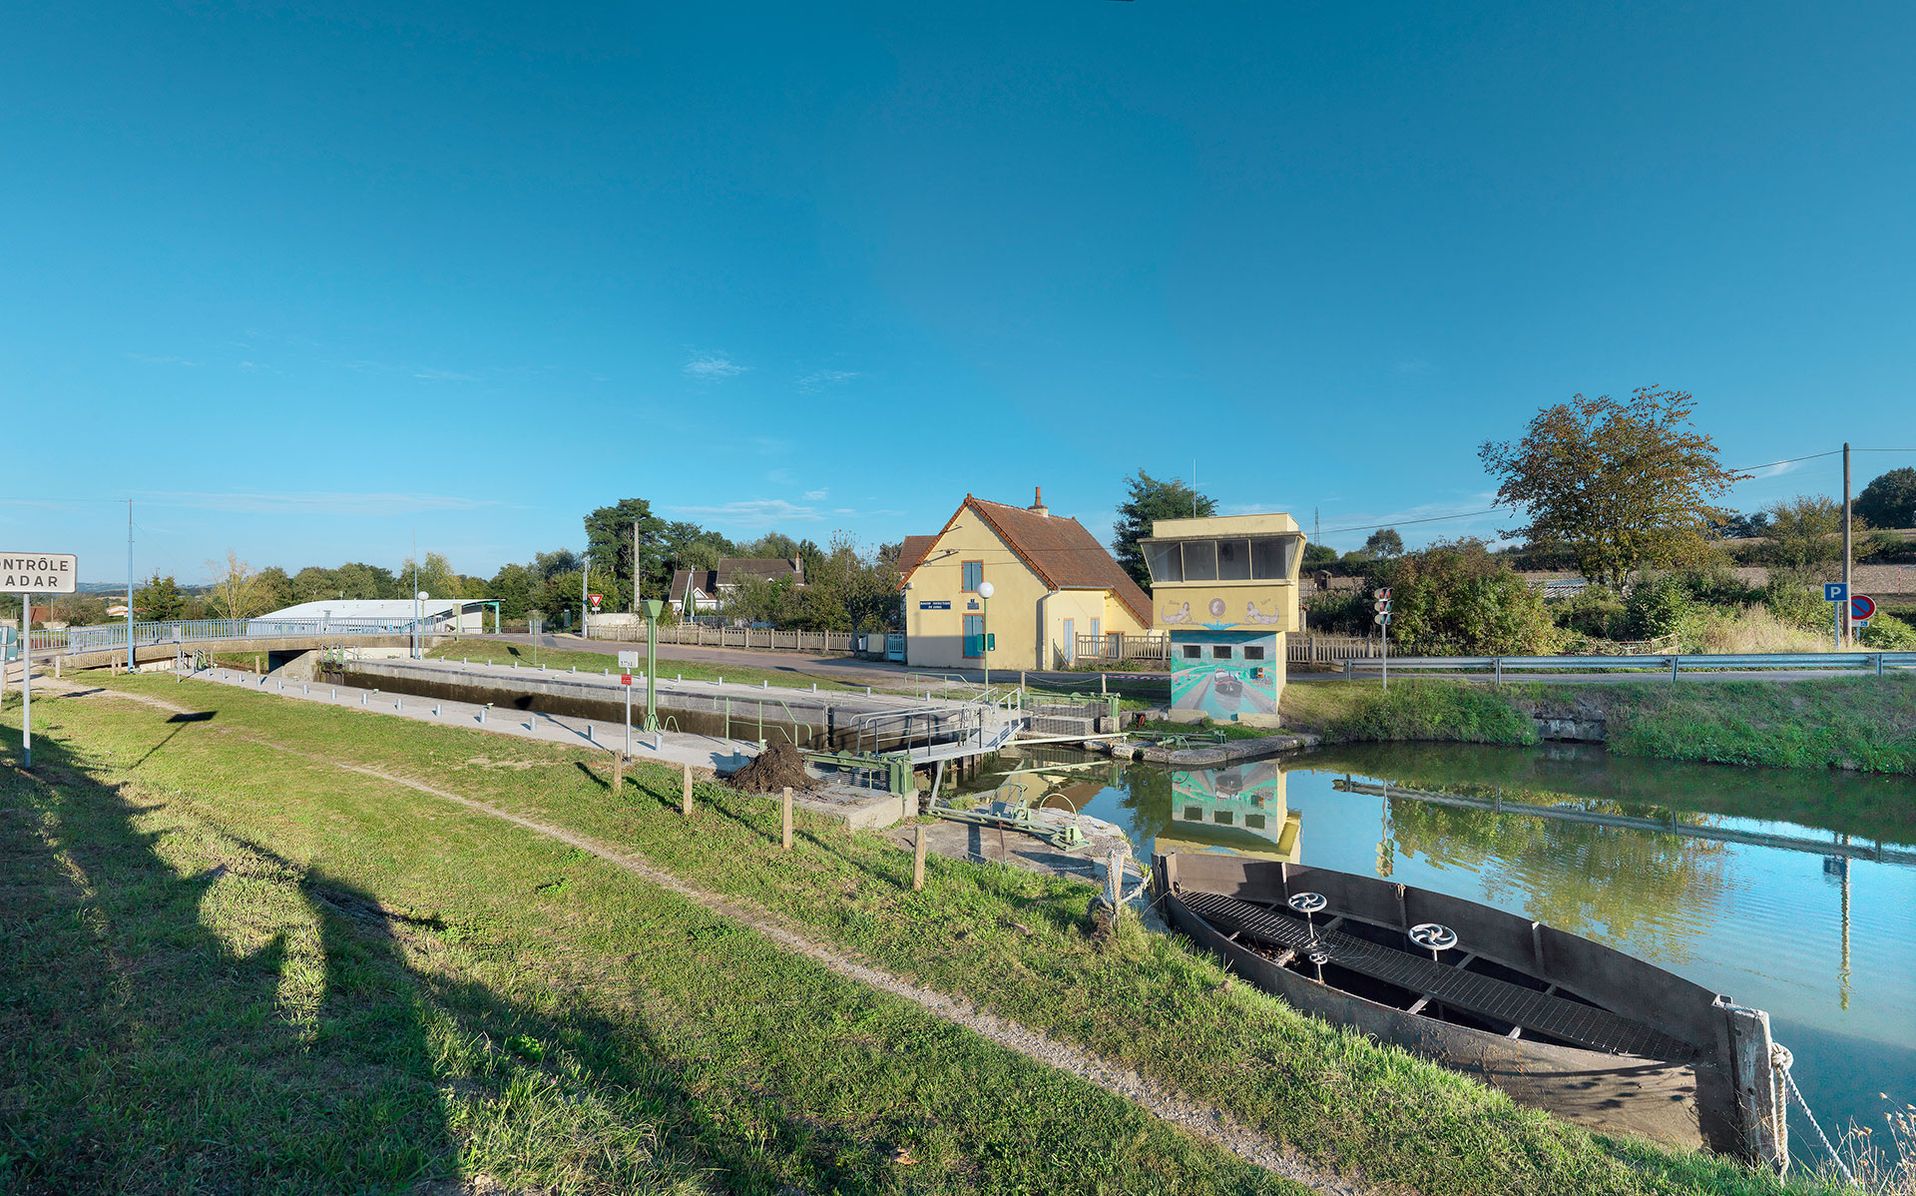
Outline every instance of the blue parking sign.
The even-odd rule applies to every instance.
[[[1824,597],[1826,602],[1839,603],[1846,602],[1848,598],[1848,588],[1846,583],[1838,582],[1831,582],[1824,585]]]

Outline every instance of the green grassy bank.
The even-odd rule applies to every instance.
[[[1607,750],[1623,755],[1714,763],[1791,768],[1838,768],[1897,774],[1916,774],[1916,676],[1833,678],[1785,682],[1749,681],[1626,682],[1569,686],[1531,681],[1501,685],[1433,680],[1397,681],[1387,692],[1371,682],[1306,683],[1286,686],[1282,710],[1287,728],[1321,734],[1328,742],[1417,741],[1529,745],[1538,739],[1532,716],[1600,718],[1607,724]]]
[[[27,1127],[6,1148],[16,1175],[123,1175],[147,1166],[286,1176],[349,1174],[341,1187],[474,1171],[581,1189],[600,1187],[613,1164],[653,1188],[713,1181],[703,1167],[811,1188],[1215,1191],[1267,1187],[1268,1181],[1111,1099],[778,952],[762,939],[561,845],[324,762],[350,744],[351,760],[617,844],[696,884],[774,910],[819,939],[1178,1088],[1311,1157],[1394,1189],[1444,1193],[1780,1192],[1786,1185],[1719,1160],[1602,1140],[1432,1066],[1302,1016],[1135,921],[1101,944],[1086,931],[1088,885],[935,858],[922,895],[909,890],[910,858],[880,839],[801,818],[798,849],[779,852],[776,805],[704,784],[691,822],[677,814],[677,774],[641,766],[622,795],[609,792],[599,763],[568,749],[144,676],[100,682],[166,698],[212,717],[170,722],[164,712],[101,699],[47,703],[39,723],[50,742],[79,746],[51,787],[6,780],[8,851],[38,868],[36,916],[7,922],[5,991],[40,976],[49,995],[5,1010],[7,1124]],[[225,891],[259,895],[279,915],[228,915]],[[358,1033],[418,1043],[390,1060]],[[347,1103],[365,1111],[352,1132],[327,1128]],[[231,1008],[211,990],[238,976],[246,982]],[[106,886],[118,869],[147,887]]]
[[[810,962],[585,852],[374,778],[352,775],[227,732],[258,728],[247,703],[216,702],[202,723],[120,703],[45,702],[37,710],[36,776],[0,775],[0,857],[7,859],[0,961],[0,1190],[27,1192],[415,1191],[670,1192],[1154,1190],[1159,1192],[1296,1190],[1112,1096]],[[569,776],[590,799],[592,787],[560,754],[471,762],[498,741],[464,744],[466,769],[524,766],[542,782]],[[292,717],[277,728],[323,753],[322,728]]]

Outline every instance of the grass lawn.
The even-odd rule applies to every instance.
[[[481,1175],[511,1190],[623,1192],[994,1190],[1294,1191],[1270,1176],[1100,1090],[812,963],[583,851],[393,784],[274,749],[233,730],[282,730],[318,712],[224,702],[216,690],[135,683],[214,712],[205,722],[114,701],[45,701],[37,710],[36,776],[0,775],[0,854],[7,860],[0,955],[0,1190],[41,1192],[454,1191]],[[564,754],[512,754],[510,742],[474,736],[458,746],[465,771],[581,780]]]
[[[476,936],[459,982],[552,1020],[589,1008],[595,1034],[637,1019],[623,1067],[667,1051],[671,1068],[692,1067],[751,1113],[754,1165],[782,1175],[844,1159],[824,1186],[928,1182],[884,1166],[892,1143],[971,1166],[973,1182],[1001,1166],[1035,1188],[1122,1175],[1118,1186],[1212,1190],[1242,1182],[1223,1160],[1181,1138],[1143,1152],[1149,1124],[1114,1131],[1122,1106],[1092,1117],[1030,1092],[960,1103],[952,1090],[969,1084],[969,1057],[928,1090],[889,1071],[917,1066],[886,1035],[956,1034],[857,990],[842,992],[828,979],[781,959],[751,934],[715,932],[726,953],[678,942],[701,915],[557,846],[472,823],[471,816],[384,784],[260,747],[255,738],[325,757],[349,743],[355,760],[631,849],[703,887],[768,908],[888,969],[1176,1086],[1329,1167],[1360,1172],[1383,1185],[1435,1193],[1750,1192],[1787,1190],[1774,1179],[1703,1156],[1608,1141],[1520,1108],[1491,1090],[1291,1011],[1234,980],[1176,940],[1126,923],[1115,941],[1098,945],[1087,933],[1085,885],[991,866],[933,859],[922,895],[909,891],[910,857],[874,837],[801,818],[799,850],[779,852],[776,805],[707,785],[690,824],[678,815],[676,773],[642,767],[621,796],[580,753],[463,731],[157,678],[99,678],[214,714],[209,721],[170,725],[153,710],[105,702],[48,703],[51,737],[87,747],[77,767],[109,782],[126,778],[134,801],[186,806],[218,826],[375,899]],[[435,1158],[468,1171],[503,1165],[456,1131],[508,1091],[497,1085],[468,1093],[445,1076],[463,1078],[468,1056],[426,1050],[428,1083],[441,1094],[425,1103],[472,1102]],[[799,967],[796,992],[830,989],[844,1005],[808,1029],[809,994],[802,1003],[765,977],[780,967]],[[655,1114],[661,1160],[722,1132]],[[879,1026],[868,1067],[838,1074],[836,1035]],[[527,1182],[562,1166],[542,1142],[521,1143],[513,1173]],[[10,938],[7,967],[60,974],[114,926],[78,938],[66,960],[15,962]],[[803,1137],[784,1117],[835,1135],[833,1148],[810,1155],[780,1134]],[[803,1045],[769,1060],[759,1036],[798,1035]],[[41,1135],[70,1120],[50,1112],[64,1103],[40,1100]],[[431,953],[398,953],[418,984]],[[1082,1162],[1062,1162],[1085,1147],[1072,1126],[1101,1143]],[[688,971],[653,974],[654,950]],[[28,1068],[37,1077],[71,1070],[50,1041],[57,1067]],[[126,1077],[118,1098],[143,1099],[140,1081]],[[307,982],[324,1011],[332,983]],[[277,1009],[257,996],[250,1025]],[[437,1006],[410,995],[403,1004],[420,1014]],[[187,938],[208,932],[203,904]],[[285,1076],[287,1062],[269,1056],[267,1073]],[[1035,1178],[1047,1164],[1066,1167],[1048,1182]],[[171,868],[176,877],[204,875],[204,866]]]

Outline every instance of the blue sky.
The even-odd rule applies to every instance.
[[[0,408],[39,464],[4,471],[0,547],[79,550],[87,579],[123,577],[124,497],[138,499],[139,565],[198,579],[230,546],[257,565],[400,560],[417,538],[472,573],[580,540],[583,511],[629,494],[743,537],[774,527],[822,541],[838,527],[871,544],[937,528],[965,492],[1021,502],[1041,483],[1053,508],[1103,531],[1132,469],[1197,479],[1228,510],[1287,509],[1327,530],[1487,506],[1476,445],[1515,434],[1539,404],[1653,383],[1691,389],[1729,464],[1767,462],[1840,444],[1916,449],[1911,350],[1916,343],[1916,113],[1906,73],[1916,14],[1908,5],[1344,6],[1082,1],[1044,5],[625,5],[588,11],[478,4],[41,6],[0,17]],[[1834,457],[1745,484],[1739,506],[1836,486]],[[1481,517],[1404,528],[1412,542],[1500,526]],[[1916,457],[1907,452],[1859,455],[1860,480]]]

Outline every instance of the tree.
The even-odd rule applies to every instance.
[[[595,579],[603,572],[611,587],[602,591],[606,610],[624,607],[637,611],[636,600],[642,594],[663,596],[669,568],[661,543],[667,524],[653,514],[648,499],[628,498],[611,505],[596,508],[585,517],[584,526]],[[638,552],[635,567],[635,526]]]
[[[498,601],[502,618],[515,620],[523,618],[536,605],[538,589],[543,580],[533,569],[521,564],[509,564],[502,567],[486,585],[482,593]]]
[[[1843,555],[1841,506],[1832,499],[1821,496],[1798,496],[1793,499],[1776,503],[1769,510],[1764,535],[1767,541],[1762,554],[1766,563],[1782,568],[1807,573],[1824,570],[1841,562]]]
[[[1217,503],[1177,479],[1159,480],[1141,469],[1125,481],[1129,497],[1119,507],[1111,548],[1117,561],[1140,585],[1148,587],[1151,580],[1138,542],[1151,536],[1153,523],[1158,520],[1212,516]]]
[[[1369,556],[1387,558],[1394,557],[1403,554],[1404,544],[1401,535],[1394,528],[1383,528],[1372,533],[1367,539],[1364,545],[1364,550]]]
[[[1916,468],[1901,467],[1880,475],[1865,486],[1853,503],[1852,512],[1876,528],[1893,529],[1916,527]]]
[[[181,619],[186,606],[186,601],[173,576],[162,576],[156,571],[146,583],[134,591],[133,602],[136,618],[149,621],[167,621]]]
[[[294,603],[292,583],[284,569],[278,566],[270,566],[258,572],[253,587],[256,612],[263,613],[277,611]]]
[[[214,577],[212,589],[215,606],[223,618],[236,620],[248,618],[260,612],[256,572],[233,551],[229,549],[225,563],[208,562],[208,568]]]
[[[1683,391],[1639,388],[1628,402],[1582,396],[1538,411],[1520,442],[1484,443],[1478,452],[1488,471],[1499,479],[1498,504],[1523,509],[1530,522],[1500,534],[1540,543],[1564,545],[1586,578],[1621,590],[1627,577],[1645,568],[1675,568],[1705,557],[1704,532],[1726,516],[1711,502],[1747,476],[1721,467],[1713,439],[1692,427],[1693,396]]]
[[[402,564],[399,581],[404,588],[404,596],[409,597],[415,592],[424,591],[434,598],[460,598],[466,596],[460,576],[444,554],[428,552],[415,572],[413,559],[409,557]]]

